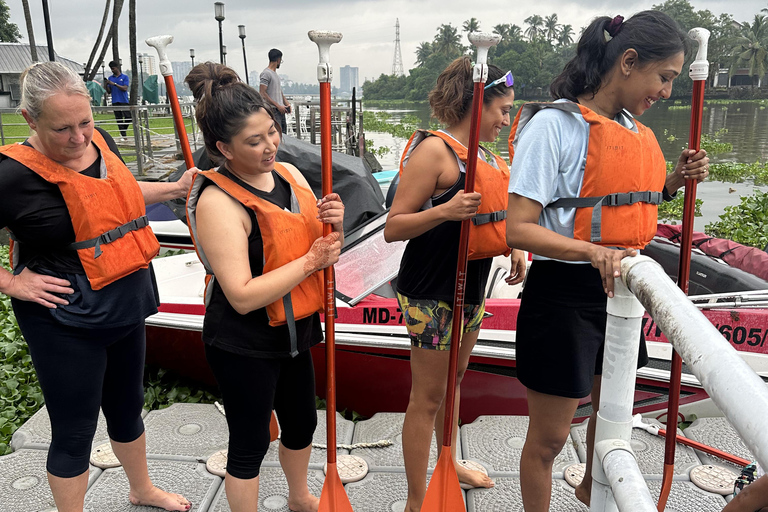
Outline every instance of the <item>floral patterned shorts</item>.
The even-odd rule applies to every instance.
[[[451,341],[452,305],[444,301],[425,299],[410,299],[398,293],[397,297],[410,338],[412,346],[436,350],[449,350]],[[473,332],[480,329],[485,312],[484,303],[480,305],[464,305],[463,333]]]

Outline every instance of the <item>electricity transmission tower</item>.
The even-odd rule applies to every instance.
[[[392,68],[392,75],[396,76],[400,76],[404,75],[400,43],[400,35],[399,18],[397,18],[396,25],[396,32],[395,47]]]

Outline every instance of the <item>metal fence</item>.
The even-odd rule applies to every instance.
[[[352,100],[333,100],[332,101],[331,116],[331,137],[333,151],[359,156],[362,151],[359,145],[359,141],[363,140],[363,117],[361,101],[357,100],[353,108]],[[287,125],[287,134],[316,145],[320,145],[320,111],[319,100],[304,100],[290,99],[291,113],[286,115]]]
[[[161,179],[174,170],[183,162],[180,143],[174,127],[170,104],[158,105],[108,106],[92,107],[95,118],[95,125],[107,131],[113,137],[127,166],[137,178]],[[358,100],[353,110],[351,100],[333,100],[332,115],[332,141],[334,150],[354,155],[361,154],[358,141],[362,140],[363,126],[362,105]],[[314,144],[320,145],[320,127],[319,100],[290,100],[292,113],[287,116],[287,134]],[[0,109],[0,145],[25,141],[31,134],[18,109]],[[195,117],[195,103],[188,102],[180,104],[187,133],[187,137],[193,152],[204,145]],[[122,137],[114,111],[130,111],[126,137]]]
[[[182,163],[180,142],[175,132],[170,105],[138,105],[136,106],[122,106],[92,107],[95,118],[95,125],[105,130],[112,136],[129,168],[137,177],[162,178]],[[0,110],[0,145],[24,141],[29,137],[30,131],[19,110],[6,108]],[[203,145],[194,117],[194,104],[186,103],[181,105],[189,142],[194,151]],[[116,110],[130,111],[131,117],[127,129],[127,137],[122,137],[114,114]]]

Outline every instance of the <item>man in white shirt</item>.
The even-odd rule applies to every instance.
[[[277,49],[271,49],[268,54],[269,60],[269,64],[260,75],[260,93],[265,101],[272,105],[276,109],[277,113],[276,117],[281,127],[282,134],[286,132],[286,112],[291,112],[291,107],[286,100],[281,88],[280,79],[277,73],[282,61],[282,52]]]

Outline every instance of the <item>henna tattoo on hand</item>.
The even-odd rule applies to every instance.
[[[337,232],[332,232],[325,237],[320,238],[315,241],[307,254],[307,259],[303,269],[305,275],[308,276],[317,271],[328,266],[332,252],[331,246],[338,241],[340,234]]]

